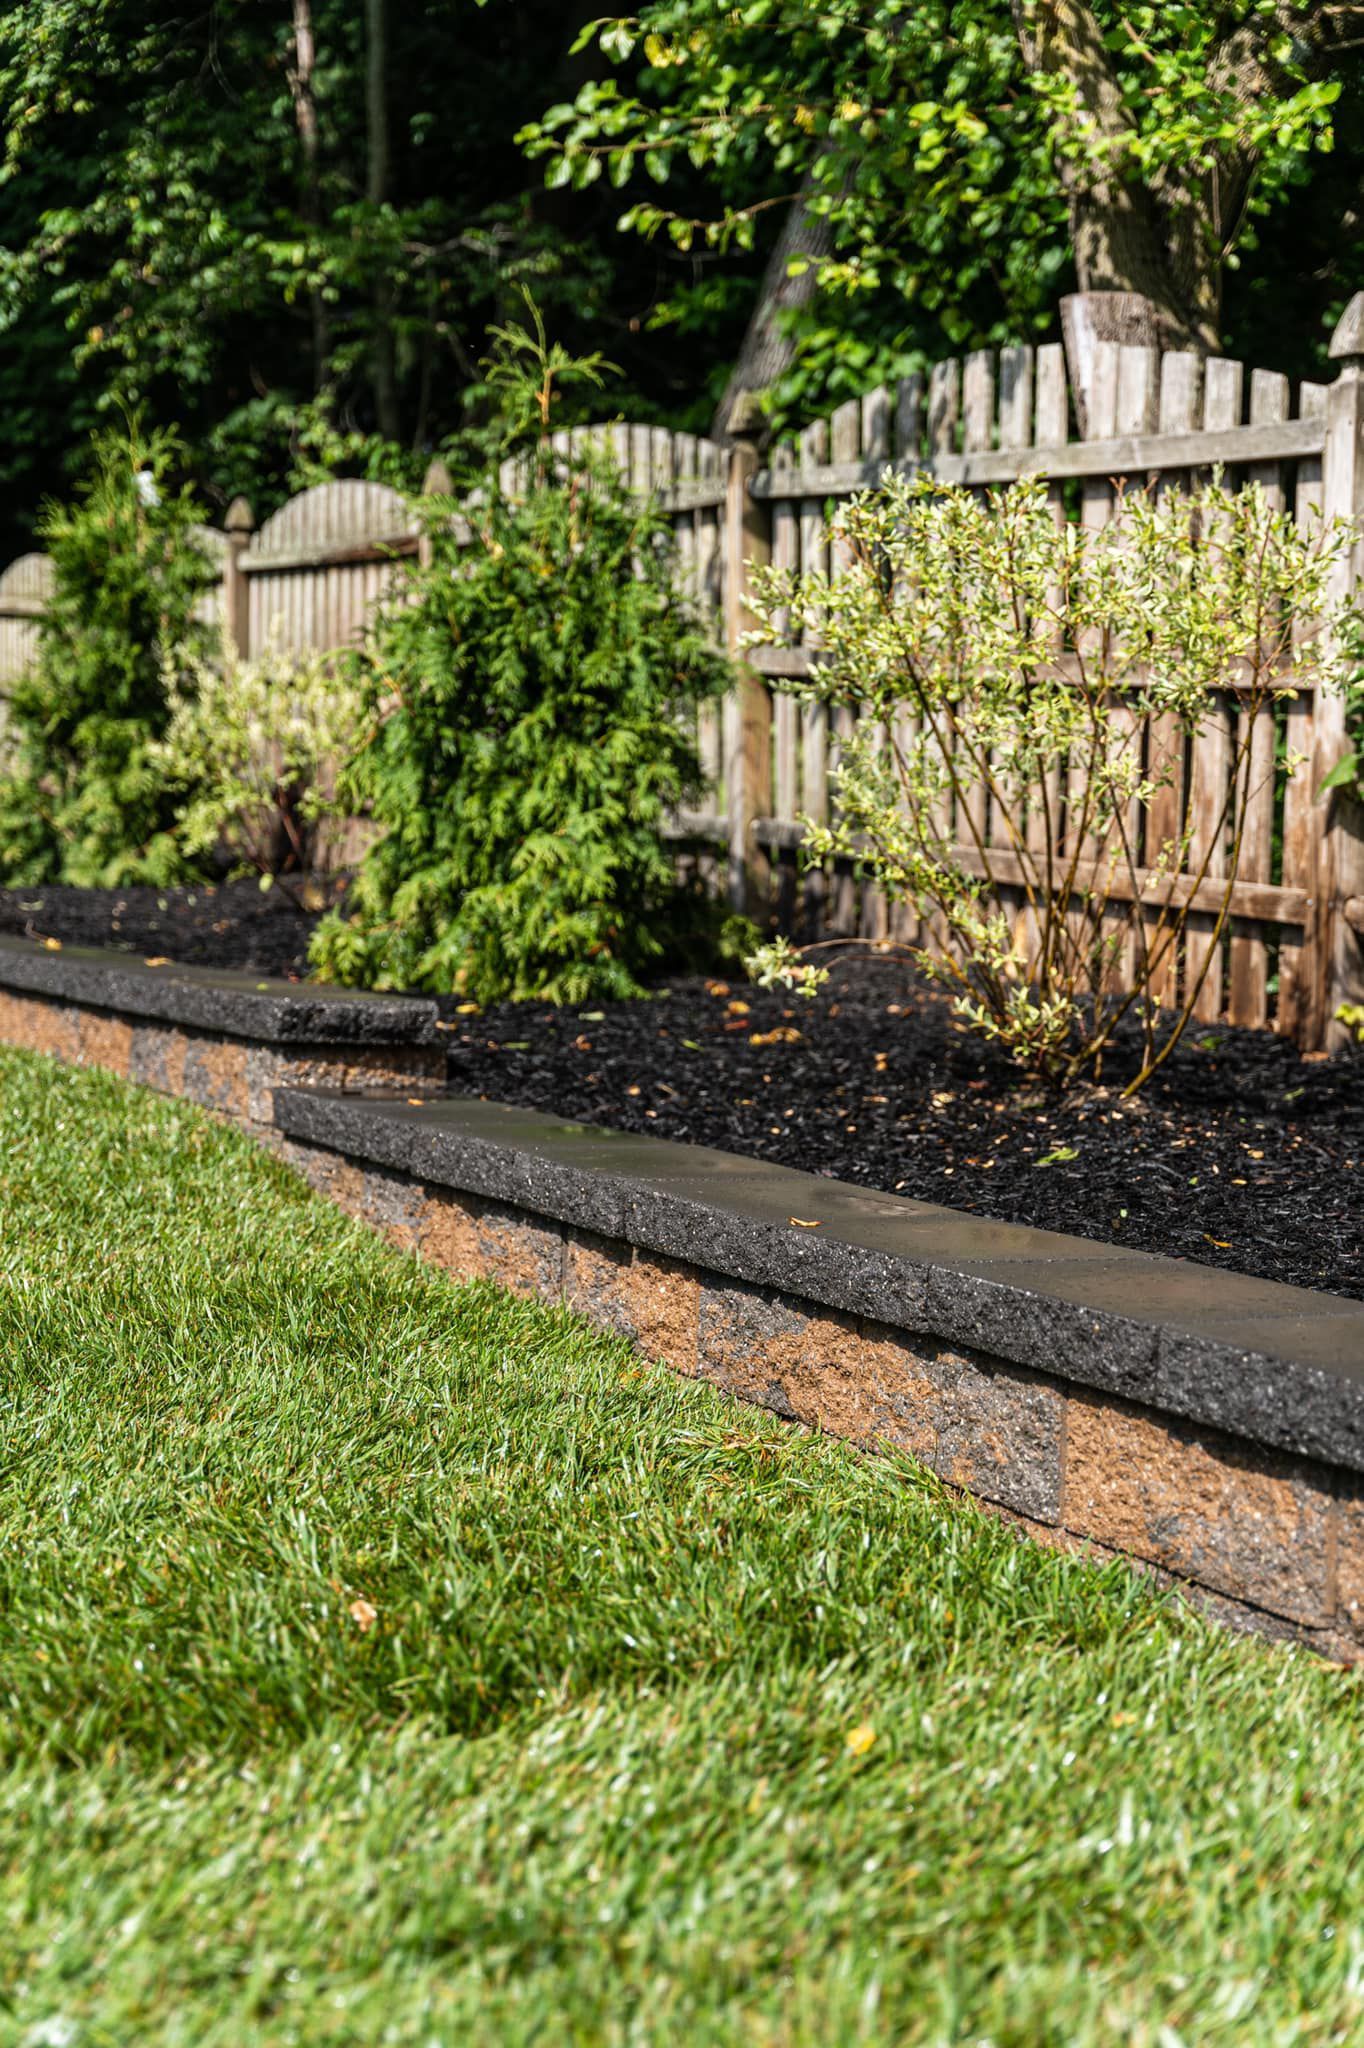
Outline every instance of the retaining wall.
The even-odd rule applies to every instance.
[[[61,947],[0,936],[0,1040],[79,1064],[96,1065],[229,1116],[260,1137],[274,1141],[273,1090],[286,1084],[347,1089],[400,1086],[410,1093],[431,1092],[444,1085],[445,1055],[436,1027],[436,1006],[429,1001],[298,987],[287,982],[144,961],[110,951]]]
[[[458,1277],[486,1276],[516,1290],[566,1302],[678,1370],[868,1447],[901,1448],[1049,1542],[1126,1553],[1183,1582],[1222,1615],[1353,1659],[1364,1647],[1364,1304],[854,1188],[716,1151],[578,1125],[493,1103],[436,1097],[445,1062],[430,1003],[310,990],[0,940],[0,1038],[115,1071],[203,1103],[268,1139],[340,1205]]]

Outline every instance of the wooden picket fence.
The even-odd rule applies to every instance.
[[[1301,383],[1235,361],[1098,342],[1086,352],[1077,389],[1061,344],[977,352],[849,402],[764,452],[749,438],[727,446],[660,428],[617,423],[556,437],[565,453],[589,441],[610,452],[633,490],[657,500],[676,531],[680,579],[718,641],[737,655],[737,687],[698,733],[711,796],[705,809],[675,821],[677,852],[749,912],[810,936],[915,937],[914,923],[844,865],[812,872],[798,861],[806,820],[829,818],[846,726],[784,688],[808,676],[819,650],[801,642],[742,653],[750,572],[761,561],[837,575],[827,532],[837,502],[879,480],[888,465],[970,487],[1001,486],[1029,471],[1043,474],[1057,508],[1095,528],[1112,519],[1122,488],[1185,486],[1219,467],[1230,485],[1253,479],[1304,524],[1343,517],[1364,531],[1364,293],[1351,304],[1331,347],[1342,368],[1332,384]],[[1147,820],[1150,865],[1190,801],[1195,830],[1188,872],[1158,885],[1193,903],[1180,972],[1194,976],[1214,950],[1197,1004],[1201,1018],[1274,1028],[1313,1048],[1330,1041],[1335,1007],[1363,993],[1364,863],[1350,805],[1315,795],[1345,743],[1343,701],[1309,689],[1258,712],[1253,732],[1242,734],[1243,706],[1232,686],[1218,696],[1174,786],[1160,791]],[[242,652],[346,646],[421,550],[421,521],[399,492],[351,479],[303,491],[258,528],[239,499],[211,543],[220,558],[222,619]],[[29,554],[0,576],[0,693],[31,657],[50,565]],[[1250,738],[1252,794],[1227,929],[1213,938],[1227,850],[1209,842],[1235,746]],[[1013,855],[984,819],[991,872],[1008,878]],[[1354,586],[1361,569],[1359,546],[1341,558],[1334,596]],[[1291,777],[1275,767],[1291,752],[1306,763]]]
[[[977,353],[848,404],[774,451],[749,488],[767,512],[766,553],[782,566],[838,575],[827,537],[826,505],[882,475],[888,463],[966,486],[1001,486],[1030,470],[1045,473],[1058,513],[1068,484],[1084,526],[1098,529],[1113,518],[1123,484],[1189,485],[1216,464],[1230,485],[1257,479],[1277,506],[1316,522],[1322,514],[1326,387],[1305,383],[1291,406],[1288,379],[1231,361],[1100,343],[1084,401],[1084,438],[1070,438],[1071,400],[1061,345]],[[1200,1017],[1276,1029],[1316,1042],[1325,1020],[1312,1012],[1312,903],[1317,877],[1310,774],[1275,775],[1286,748],[1313,757],[1319,708],[1311,691],[1258,712],[1252,744],[1251,796],[1229,927],[1217,944],[1195,1006]],[[1211,843],[1244,713],[1233,688],[1218,696],[1190,753],[1144,815],[1148,846],[1136,849],[1140,867],[1152,872],[1162,843],[1176,839],[1187,801],[1193,821],[1188,873],[1174,879],[1175,901],[1193,900],[1182,969],[1194,982],[1213,941],[1226,849]],[[794,861],[806,818],[829,817],[831,768],[848,731],[826,729],[824,708],[777,694],[771,719],[771,764],[756,763],[758,782],[772,781],[771,813],[754,819],[753,835],[776,864],[778,895],[789,919],[798,900]],[[887,933],[886,906],[847,869],[805,885],[805,922],[875,939]],[[1020,868],[1003,823],[981,793],[977,820],[993,876],[1005,879]],[[819,653],[799,643],[749,655],[763,683],[803,677]],[[977,863],[965,818],[954,819],[959,860]],[[1023,907],[1022,872],[1000,892],[1006,909]],[[1131,886],[1130,877],[1104,877],[1107,890]],[[902,922],[893,935],[915,936]]]
[[[23,673],[33,658],[37,646],[39,622],[52,587],[52,567],[48,556],[38,552],[30,552],[16,559],[0,576],[0,689]]]

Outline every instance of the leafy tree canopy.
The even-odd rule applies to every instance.
[[[0,466],[16,527],[63,478],[52,457],[76,449],[106,411],[138,406],[181,425],[211,505],[244,490],[263,514],[287,488],[338,467],[410,482],[478,398],[488,328],[519,303],[517,286],[529,281],[554,326],[572,345],[604,343],[626,371],[636,414],[707,417],[708,401],[690,343],[643,333],[673,257],[617,236],[614,196],[550,192],[514,142],[518,128],[556,91],[575,91],[588,69],[569,49],[587,6],[550,0],[497,0],[483,7],[450,7],[445,0],[215,0],[0,0],[0,389],[7,425]],[[742,329],[742,305],[717,341],[732,350]]]
[[[772,306],[781,406],[799,415],[947,350],[1047,330],[1064,289],[1124,283],[1156,301],[1169,337],[1234,348],[1291,373],[1315,368],[1329,320],[1364,275],[1364,36],[1360,0],[646,0],[637,15],[590,22],[591,0],[357,0],[0,0],[0,485],[10,552],[26,543],[41,496],[63,488],[92,427],[128,406],[179,425],[210,516],[243,490],[261,514],[321,469],[414,480],[455,431],[494,410],[476,367],[527,282],[569,351],[601,349],[624,370],[617,402],[634,415],[703,427],[733,366],[755,384],[744,322]]]
[[[1015,337],[1049,323],[1060,289],[1137,289],[1155,302],[1168,341],[1214,349],[1226,339],[1228,272],[1244,260],[1262,270],[1269,225],[1279,234],[1293,196],[1321,175],[1343,89],[1357,63],[1348,20],[1359,10],[1308,0],[861,0],[649,0],[636,17],[613,17],[584,29],[580,43],[596,52],[596,74],[523,134],[528,149],[546,160],[549,181],[587,189],[601,180],[625,189],[623,226],[682,248],[755,247],[770,213],[799,206],[809,224],[785,261],[791,275],[807,269],[818,291],[796,293],[803,346],[795,394],[839,384],[833,360],[854,337],[852,376],[865,383],[872,358],[887,368],[890,337],[911,348]],[[1353,189],[1330,207],[1338,257],[1360,250]],[[679,166],[709,179],[712,207],[699,212],[676,197]]]

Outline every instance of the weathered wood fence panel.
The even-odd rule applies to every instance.
[[[401,493],[379,484],[353,479],[320,484],[298,495],[265,521],[238,556],[238,569],[246,588],[246,653],[258,653],[270,645],[291,651],[339,648],[356,641],[373,607],[392,585],[401,565],[417,553],[419,529],[410,506]]]
[[[768,507],[772,554],[785,565],[839,573],[824,544],[828,515],[840,499],[878,480],[888,463],[969,487],[1001,486],[1030,471],[1046,475],[1058,518],[1066,488],[1078,489],[1081,522],[1098,529],[1116,515],[1124,489],[1192,486],[1217,466],[1231,488],[1253,479],[1304,525],[1335,513],[1360,523],[1364,494],[1353,424],[1362,400],[1353,359],[1335,385],[1302,384],[1294,405],[1286,378],[1233,361],[1099,343],[1092,355],[1084,407],[1073,405],[1061,346],[983,351],[848,407],[774,450],[751,480],[750,495]],[[1252,732],[1238,692],[1230,687],[1212,703],[1197,742],[1146,814],[1139,860],[1153,898],[1195,902],[1181,958],[1170,957],[1162,992],[1169,997],[1203,979],[1195,1013],[1204,1020],[1276,1027],[1310,1046],[1325,1042],[1336,1003],[1360,994],[1360,847],[1345,818],[1314,792],[1344,743],[1338,698],[1321,707],[1311,689],[1259,711]],[[775,695],[771,810],[754,816],[753,833],[778,859],[780,911],[790,919],[798,899],[788,867],[803,835],[800,818],[826,816],[841,737]],[[966,792],[960,814],[949,821],[959,858],[1006,881],[1003,893],[1023,918],[1022,871],[983,788]],[[802,904],[806,934],[881,936],[884,908],[845,872],[805,881]],[[1248,742],[1250,793],[1229,926],[1216,934],[1216,910],[1231,851],[1222,817],[1232,764]],[[794,640],[748,656],[768,682],[805,677],[818,648]],[[1190,829],[1189,859],[1170,885],[1154,876],[1161,844],[1178,841]],[[1062,844],[1080,792],[1062,787],[1051,793]],[[1086,874],[1116,892],[1101,846],[1085,844]],[[1139,735],[1144,758],[1164,758],[1171,735],[1158,731]],[[1328,410],[1341,414],[1333,489]],[[1339,595],[1359,573],[1353,558],[1342,565]],[[1306,764],[1290,778],[1282,765],[1290,751]],[[1088,433],[1071,431],[1072,406]],[[914,936],[903,918],[894,936]]]
[[[801,681],[820,657],[817,632],[744,654],[749,569],[755,560],[835,576],[843,565],[827,537],[837,503],[894,468],[981,490],[1040,472],[1057,519],[1073,515],[1096,530],[1118,515],[1124,488],[1180,489],[1220,468],[1230,485],[1253,479],[1304,525],[1339,515],[1364,524],[1364,297],[1332,345],[1344,366],[1334,384],[1301,384],[1234,361],[1099,342],[1085,353],[1083,393],[1071,386],[1061,344],[976,352],[866,394],[764,452],[754,438],[724,448],[704,438],[623,422],[554,437],[567,458],[589,446],[609,454],[634,491],[654,498],[674,526],[682,586],[740,667],[732,699],[702,718],[698,738],[711,794],[703,809],[676,821],[679,849],[738,905],[804,933],[914,940],[918,925],[904,906],[889,906],[845,864],[824,872],[799,865],[805,819],[825,820],[836,801],[838,761],[852,726],[772,685]],[[1357,925],[1364,922],[1364,871],[1348,819],[1314,792],[1345,743],[1339,702],[1319,706],[1311,690],[1257,713],[1253,733],[1234,687],[1218,694],[1197,744],[1145,815],[1140,868],[1154,870],[1161,845],[1192,825],[1191,859],[1172,886],[1196,903],[1180,959],[1169,959],[1166,995],[1205,976],[1196,1011],[1202,1019],[1278,1028],[1307,1046],[1325,1043],[1335,1003],[1364,989]],[[210,598],[242,653],[346,647],[421,550],[421,518],[402,494],[377,484],[345,479],[298,494],[255,531],[243,500],[205,541],[220,561],[221,593]],[[43,555],[26,555],[0,576],[0,693],[31,659],[51,568]],[[1028,917],[1020,867],[983,781],[944,822],[965,861],[988,862],[1020,920]],[[1229,929],[1217,935],[1214,914],[1231,850],[1217,838],[1228,778],[1242,741],[1249,740],[1251,789]],[[1047,804],[1063,843],[1080,796],[1059,777]],[[1101,845],[1084,842],[1081,872],[1117,891]],[[1358,547],[1342,564],[1338,595],[1358,578]],[[1145,757],[1158,757],[1169,736],[1139,734]],[[1290,752],[1309,764],[1293,777],[1283,767]],[[1026,819],[1030,847],[1043,823]]]
[[[39,551],[20,556],[0,576],[0,698],[9,684],[21,677],[37,652],[39,622],[52,591],[52,565],[49,557]],[[203,525],[196,529],[196,538],[220,579],[229,547],[224,533]],[[218,620],[221,600],[219,590],[211,584],[196,607],[196,616],[206,621]]]
[[[18,557],[0,576],[0,690],[23,674],[36,652],[39,621],[52,588],[52,565],[46,554],[34,552]]]

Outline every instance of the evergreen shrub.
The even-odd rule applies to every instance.
[[[143,432],[135,423],[95,437],[92,472],[69,504],[48,502],[39,521],[38,537],[51,558],[55,587],[41,623],[37,662],[11,686],[6,719],[6,772],[0,782],[0,877],[19,884],[55,880],[87,885],[171,880],[195,872],[174,832],[176,796],[150,752],[169,724],[167,669],[214,655],[219,634],[195,612],[218,574],[198,535],[200,514],[190,489],[175,481],[184,453],[172,431]]]
[[[377,618],[359,661],[370,724],[342,779],[342,796],[380,828],[345,907],[322,923],[313,956],[322,975],[349,984],[457,991],[480,1003],[506,997],[572,1002],[636,995],[645,979],[697,946],[714,958],[719,912],[679,888],[662,832],[668,812],[699,797],[703,778],[694,736],[698,705],[722,691],[728,671],[679,592],[671,535],[659,513],[629,496],[601,452],[556,453],[548,434],[554,379],[572,366],[536,335],[510,330],[500,366],[508,416],[529,418],[534,439],[517,489],[505,487],[507,469],[489,463],[459,518],[453,497],[430,504],[429,559]]]

